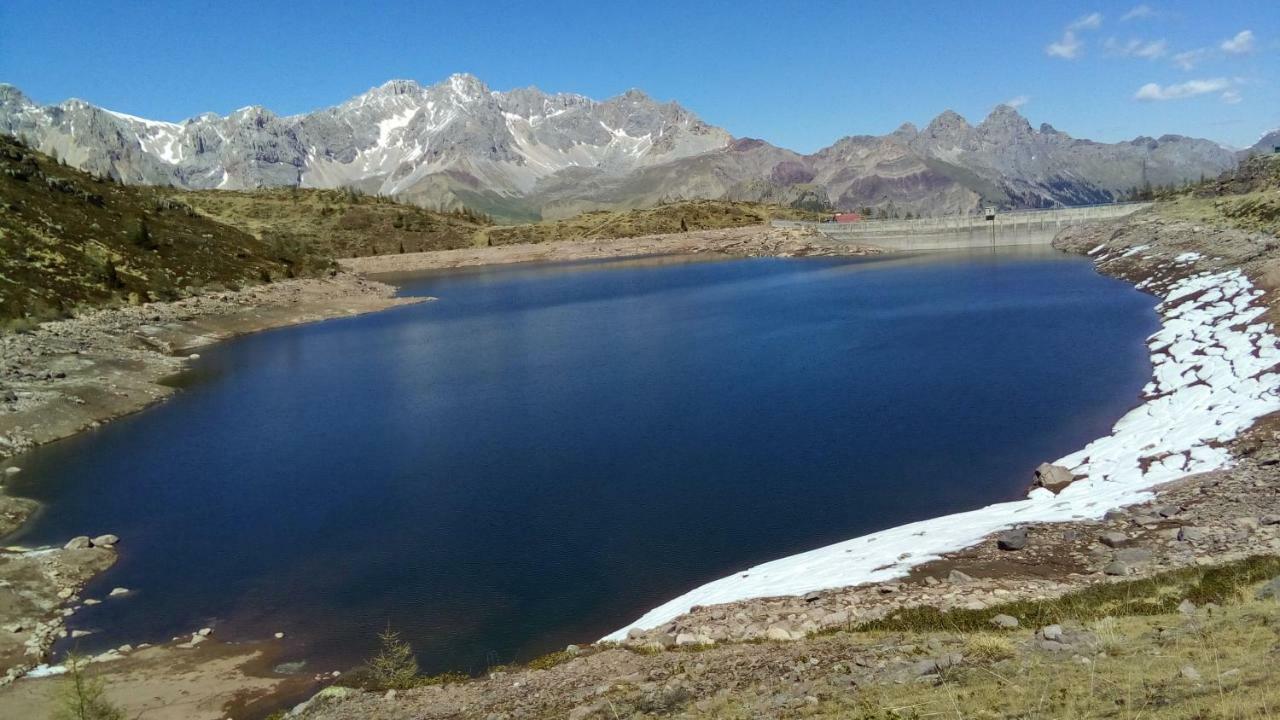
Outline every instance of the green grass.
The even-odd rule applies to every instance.
[[[18,331],[44,320],[68,316],[85,307],[175,299],[210,289],[234,288],[284,278],[315,275],[329,271],[334,265],[329,255],[273,238],[258,238],[200,215],[191,205],[170,197],[168,189],[126,186],[70,168],[5,136],[0,136],[0,327]]]

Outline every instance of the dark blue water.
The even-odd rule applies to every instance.
[[[405,281],[405,293],[439,296],[438,302],[242,338],[205,351],[183,392],[160,406],[24,457],[21,490],[49,507],[14,541],[57,544],[74,535],[113,532],[123,537],[120,562],[85,593],[98,598],[117,585],[138,591],[76,614],[71,626],[101,631],[79,641],[83,650],[162,639],[214,623],[223,638],[262,637],[282,629],[315,670],[342,666],[364,657],[388,622],[412,641],[426,670],[476,670],[599,637],[684,590],[750,565],[889,526],[1020,496],[1036,463],[1065,454],[1106,431],[1134,402],[1149,373],[1143,338],[1157,327],[1152,298],[1094,273],[1087,261],[1054,255],[1018,257],[952,255],[929,261],[821,259],[515,267],[424,276]]]

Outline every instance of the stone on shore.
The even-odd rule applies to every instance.
[[[1129,541],[1129,537],[1124,533],[1116,531],[1103,532],[1099,537],[1099,541],[1104,545],[1114,548],[1120,547]]]
[[[90,548],[94,545],[88,536],[77,536],[68,541],[64,546],[64,548],[69,550]]]
[[[997,539],[997,546],[1000,550],[1011,551],[1016,551],[1024,549],[1028,542],[1028,534],[1026,528],[1020,528],[1012,530],[1006,531],[1000,534]]]
[[[1068,468],[1043,462],[1034,472],[1033,486],[1048,489],[1056,495],[1077,479]]]
[[[112,547],[119,542],[118,536],[111,534],[103,534],[92,539],[92,545],[96,547],[102,547],[107,548]]]

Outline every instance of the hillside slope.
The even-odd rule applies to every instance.
[[[380,197],[345,191],[290,188],[247,191],[174,191],[171,195],[209,218],[235,227],[264,241],[296,243],[323,254],[346,257],[462,248],[473,244],[476,233],[489,224],[486,218],[466,211],[440,213]]]
[[[0,135],[0,322],[12,326],[70,314],[80,306],[179,298],[211,286],[235,286],[318,273],[333,266],[330,259],[289,243],[265,241],[202,216],[157,188],[121,185],[63,165],[7,136]]]
[[[828,215],[789,207],[759,203],[718,200],[702,200],[667,203],[644,209],[612,211],[602,210],[586,212],[561,220],[510,226],[498,226],[482,231],[484,240],[476,244],[501,245],[516,243],[538,243],[562,240],[582,240],[628,238],[649,235],[743,227],[763,224],[772,219],[803,220],[821,220]]]

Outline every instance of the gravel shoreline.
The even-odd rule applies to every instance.
[[[212,293],[173,302],[94,310],[72,319],[43,324],[29,333],[0,335],[0,481],[11,481],[22,475],[20,453],[143,409],[170,396],[176,390],[163,382],[184,369],[193,350],[226,338],[261,330],[380,310],[417,301],[395,297],[395,288],[346,272],[329,278],[290,280],[233,292]],[[85,603],[127,601],[120,598],[80,598],[81,589],[96,575],[116,561],[116,542],[128,543],[128,539],[112,539],[109,528],[83,528],[84,532],[99,535],[99,542],[78,537],[62,548],[0,548],[0,687],[46,660],[53,643],[68,635],[64,621]],[[39,506],[33,500],[9,495],[0,486],[0,538],[13,533]]]

